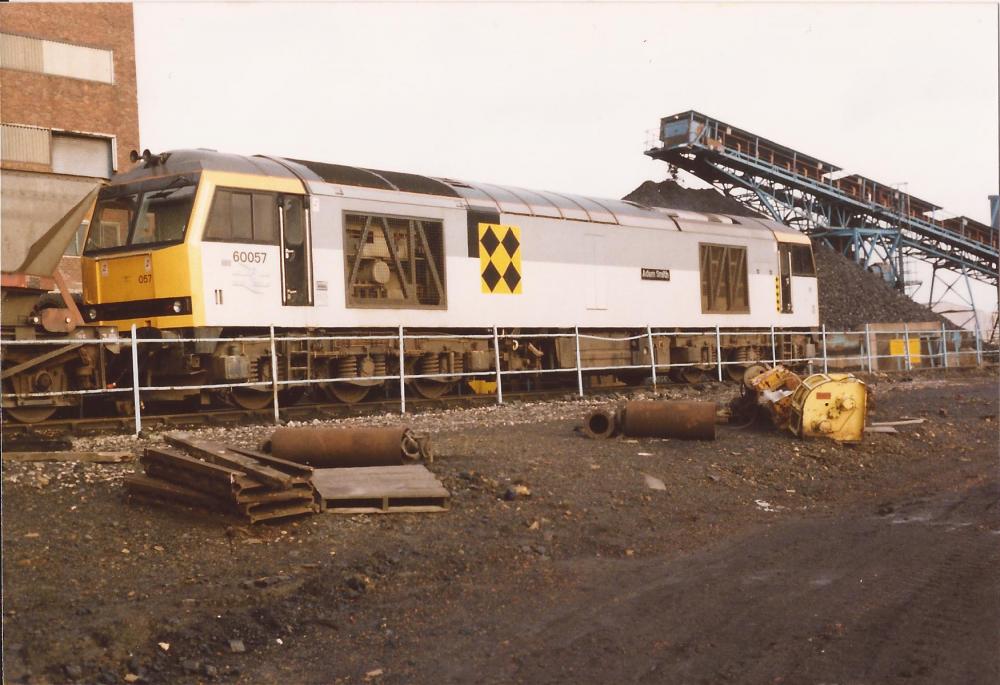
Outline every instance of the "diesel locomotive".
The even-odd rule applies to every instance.
[[[142,385],[170,387],[162,397],[215,402],[220,394],[240,406],[260,409],[272,400],[267,386],[203,390],[196,385],[327,379],[314,387],[343,402],[358,402],[402,367],[413,379],[410,386],[424,397],[438,397],[454,389],[459,373],[492,370],[498,360],[504,370],[574,369],[578,353],[584,368],[650,364],[646,328],[675,334],[654,338],[656,366],[691,381],[715,364],[720,353],[734,374],[757,359],[770,357],[776,339],[785,358],[813,354],[813,330],[818,324],[815,268],[809,238],[774,221],[650,207],[630,202],[275,157],[235,155],[200,149],[143,155],[131,169],[114,177],[99,193],[82,256],[84,318],[87,323],[115,326],[125,334],[134,324],[144,342],[139,363]],[[573,337],[530,337],[576,327],[587,333],[577,353]],[[406,342],[402,355],[394,335],[399,328],[437,336]],[[504,332],[499,351],[487,337],[461,338],[496,327]],[[272,325],[277,332],[277,355],[271,356],[267,335]],[[717,345],[715,326],[726,330]]]

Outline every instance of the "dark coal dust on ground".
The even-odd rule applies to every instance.
[[[1000,681],[998,582],[997,378],[993,372],[869,379],[874,390],[873,420],[925,418],[892,434],[869,434],[860,446],[801,440],[763,426],[737,430],[721,426],[715,442],[663,440],[587,440],[575,429],[586,412],[609,398],[431,412],[407,418],[408,424],[435,437],[438,458],[429,466],[454,494],[448,513],[314,517],[252,526],[198,511],[126,502],[120,480],[138,464],[3,464],[4,680],[13,683],[820,683],[994,683]],[[264,426],[200,430],[202,437],[255,446],[270,430]],[[666,397],[729,399],[734,387],[709,384],[698,390],[668,385]],[[159,442],[156,435],[134,443],[128,438],[78,439],[78,449],[142,447]],[[380,416],[347,422],[393,424],[400,417]],[[650,489],[646,475],[663,481],[666,490]]]

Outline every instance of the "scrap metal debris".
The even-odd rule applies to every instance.
[[[913,425],[925,423],[925,419],[921,418],[916,418],[914,419],[905,419],[894,421],[885,421],[873,422],[869,425],[876,427],[888,427],[906,425]]]
[[[118,463],[132,460],[134,456],[131,451],[12,451],[3,450],[2,455],[3,461],[35,462],[44,461],[78,462],[95,463]]]
[[[147,448],[140,460],[146,473],[126,476],[125,485],[131,497],[170,503],[177,503],[226,512],[245,518],[249,523],[317,512],[323,508],[311,479],[313,470],[309,467],[272,458],[268,455],[251,456],[221,444],[194,440],[188,434],[177,432],[164,435],[168,442],[192,454],[169,448]]]
[[[600,407],[589,412],[585,419],[583,427],[585,435],[592,439],[605,439],[613,437],[620,432],[620,426],[621,422],[618,410],[604,407]]]
[[[445,511],[451,494],[426,467],[413,462],[421,460],[429,462],[433,457],[428,436],[416,433],[405,427],[352,427],[348,428],[281,428],[274,431],[261,448],[270,451],[272,457],[288,463],[301,463],[313,467],[311,480],[326,511],[333,513],[392,513]]]
[[[789,431],[800,438],[825,437],[840,442],[859,442],[863,439],[868,405],[868,388],[861,380],[848,373],[816,373],[803,378],[781,365],[772,366],[754,365],[746,370],[741,387],[741,395],[730,402],[730,410],[735,421],[752,420],[760,413],[765,413],[777,428]]]
[[[620,434],[631,437],[646,437],[703,440],[714,440],[717,417],[717,406],[715,402],[704,401],[652,400],[636,400],[623,403],[617,409],[599,408],[590,412],[585,419],[584,432],[589,438],[604,439]]]
[[[428,436],[415,433],[407,427],[281,428],[274,431],[269,439],[262,446],[262,450],[285,460],[322,468],[361,467],[402,465],[418,461],[432,462],[433,456]]]

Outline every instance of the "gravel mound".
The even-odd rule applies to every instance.
[[[622,199],[645,205],[704,212],[729,214],[739,216],[761,217],[761,215],[746,207],[736,200],[726,196],[713,189],[694,189],[684,188],[675,182],[667,180],[659,183],[646,181]]]
[[[901,323],[934,321],[949,323],[943,317],[898,291],[877,274],[867,271],[852,261],[818,241],[813,242],[819,290],[819,321],[832,330],[846,330],[863,327],[865,323]],[[641,204],[687,210],[757,217],[761,215],[713,189],[687,189],[672,181],[657,182],[646,181],[623,198]]]
[[[864,269],[851,260],[815,240],[813,246],[818,278],[820,322],[826,324],[829,329],[843,330],[861,327],[866,323],[939,322],[949,323],[945,318],[913,300],[890,285],[879,275]]]

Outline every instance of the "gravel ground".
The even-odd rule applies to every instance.
[[[588,441],[575,429],[588,410],[609,398],[429,412],[404,419],[415,429],[433,433],[438,458],[430,466],[453,494],[450,512],[424,515],[356,516],[320,515],[255,527],[194,510],[128,503],[119,480],[138,464],[3,463],[4,680],[13,683],[173,683],[706,682],[892,682],[906,672],[908,683],[996,682],[996,652],[979,645],[998,633],[997,612],[988,611],[997,580],[987,554],[996,531],[996,375],[955,373],[870,379],[876,394],[873,419],[926,418],[893,434],[872,434],[859,447],[800,441],[762,426],[739,430],[722,427],[715,442],[660,440]],[[197,430],[201,436],[256,446],[271,430],[263,426]],[[137,449],[159,441],[155,435],[139,441],[126,438],[78,439],[78,449]],[[830,593],[802,593],[796,577],[821,581],[830,576]],[[727,400],[733,388],[706,383],[699,396]],[[380,425],[401,421],[387,415],[326,423]],[[838,580],[861,572],[872,594],[858,595],[858,582]],[[668,393],[681,399],[700,392],[682,387]],[[664,482],[666,490],[649,489],[646,475]],[[897,569],[887,549],[910,561]],[[506,498],[515,483],[531,494]],[[895,522],[923,521],[920,532]],[[871,580],[879,574],[893,582],[884,587]],[[834,650],[816,662],[819,649]]]

